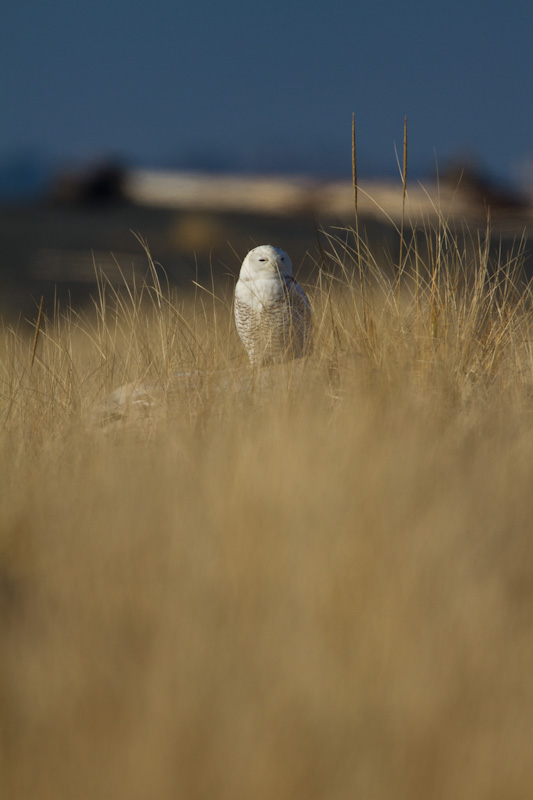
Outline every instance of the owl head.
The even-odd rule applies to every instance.
[[[265,277],[269,274],[284,274],[292,276],[292,264],[290,258],[287,253],[282,250],[271,245],[261,245],[251,250],[244,259],[241,269],[241,278],[257,279],[259,277]]]

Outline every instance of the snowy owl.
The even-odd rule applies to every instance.
[[[250,250],[243,262],[235,291],[235,317],[237,330],[253,367],[304,356],[311,348],[311,308],[305,292],[292,275],[292,265],[289,256],[281,249],[268,245],[263,245]]]

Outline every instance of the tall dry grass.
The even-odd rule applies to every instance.
[[[311,293],[315,319],[315,351],[303,370],[289,366],[280,382],[265,386],[249,372],[231,320],[231,298],[218,296],[216,285],[184,298],[167,288],[152,263],[146,284],[113,291],[102,279],[93,312],[57,311],[40,322],[33,363],[34,337],[4,327],[1,362],[0,605],[2,636],[0,664],[0,794],[10,800],[189,798],[339,798],[529,799],[532,785],[533,561],[531,293],[520,277],[520,252],[491,261],[485,238],[462,245],[443,219],[436,229],[404,242],[401,269],[377,263],[365,239],[345,230],[323,234]],[[126,407],[110,421],[100,410],[108,394],[124,383],[146,386],[153,402],[135,425]]]

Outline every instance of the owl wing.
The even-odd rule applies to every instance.
[[[293,276],[287,275],[284,278],[284,288],[286,299],[290,309],[290,315],[291,319],[294,356],[297,357],[304,355],[310,352],[312,325],[312,320],[311,307],[307,295],[299,283],[295,280]]]

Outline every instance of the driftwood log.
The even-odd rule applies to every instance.
[[[316,367],[312,366],[308,359],[300,359],[291,362],[259,368],[245,367],[228,368],[214,371],[196,370],[178,373],[165,382],[142,381],[125,384],[116,389],[101,403],[93,409],[92,422],[102,428],[115,428],[123,426],[148,427],[162,420],[177,417],[195,420],[206,414],[222,416],[229,407],[234,409],[236,403],[243,409],[266,403],[275,396],[291,394],[316,385]]]

